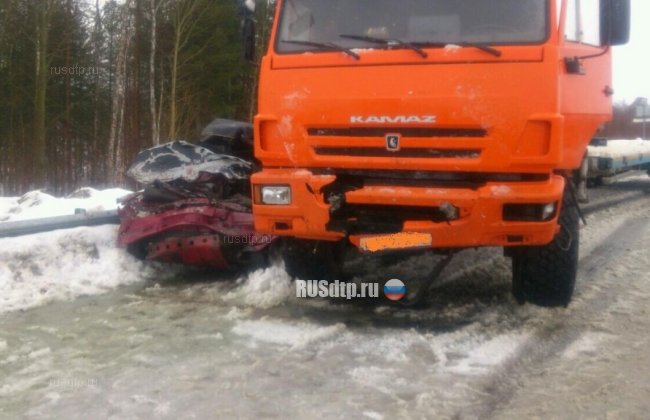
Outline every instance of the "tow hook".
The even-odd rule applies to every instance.
[[[448,222],[458,219],[459,215],[459,210],[449,202],[445,201],[440,204],[439,209],[443,215],[444,215]]]
[[[565,176],[565,181],[569,188],[569,192],[571,196],[572,202],[576,209],[581,220],[586,227],[587,223],[586,217],[581,207],[575,187],[571,179]]]

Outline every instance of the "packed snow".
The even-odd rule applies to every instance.
[[[575,301],[566,309],[546,309],[517,305],[510,295],[510,262],[496,249],[467,250],[451,263],[425,309],[413,309],[377,303],[295,298],[295,287],[280,264],[242,275],[180,270],[139,263],[115,245],[115,227],[80,228],[0,241],[0,418],[204,418],[217,416],[227,418],[414,418],[643,418],[647,412],[650,320],[646,306],[650,295],[649,228],[650,178],[638,172],[615,184],[594,191],[586,210],[589,224],[581,230],[581,265]],[[364,260],[356,263],[368,271],[363,280],[381,281],[391,277],[412,279],[432,265],[429,256],[401,260],[397,267]],[[3,216],[17,206],[17,198],[0,200]],[[46,199],[41,198],[31,211],[63,199]]]
[[[248,305],[265,309],[280,305],[286,301],[295,291],[290,277],[286,272],[281,264],[277,263],[269,267],[252,272],[237,281],[237,288],[225,295],[225,300],[241,300]]]
[[[144,264],[116,246],[117,225],[107,225],[96,227],[85,227],[0,239],[0,313],[27,309],[58,300],[72,299],[79,296],[99,294],[121,285],[136,283],[146,278],[158,275],[156,266]],[[117,208],[117,199],[131,193],[122,189],[111,189],[100,191],[90,188],[82,188],[66,198],[57,198],[40,191],[34,191],[19,197],[0,199],[0,219],[4,222],[75,214],[75,209],[84,209],[89,211],[110,210]]]
[[[316,324],[304,323],[289,324],[281,321],[263,318],[259,320],[248,320],[240,322],[232,329],[235,334],[248,336],[254,339],[250,344],[257,345],[256,341],[284,346],[288,346],[293,349],[304,348],[317,341],[330,339],[345,330],[345,324],[339,323],[329,326],[320,326]]]
[[[34,191],[27,193],[20,197],[0,197],[0,222],[14,221],[76,214],[75,209],[83,209],[90,211],[112,210],[117,208],[118,204],[117,200],[132,192],[118,188],[99,191],[92,188],[81,188],[66,198],[58,198],[40,191]]]

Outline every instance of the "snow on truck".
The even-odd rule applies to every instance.
[[[579,234],[579,210],[570,175],[580,165],[591,137],[611,117],[611,46],[627,43],[629,35],[630,0],[327,0],[278,0],[269,46],[260,63],[258,112],[254,120],[254,153],[262,168],[251,176],[255,231],[280,237],[287,266],[294,276],[316,279],[335,275],[345,248],[352,246],[365,253],[381,253],[430,248],[448,255],[465,248],[488,246],[501,247],[512,257],[513,291],[517,300],[547,306],[567,306],[573,294],[577,269]],[[253,1],[242,3],[250,11],[243,24],[246,55],[252,60],[255,49]]]

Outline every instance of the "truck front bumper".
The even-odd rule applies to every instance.
[[[519,246],[544,245],[550,243],[559,230],[557,221],[565,185],[564,178],[556,174],[540,181],[486,182],[476,187],[431,187],[420,183],[416,186],[365,184],[342,191],[343,203],[332,203],[329,187],[337,180],[337,175],[320,175],[304,169],[266,169],[252,176],[254,196],[253,212],[256,232],[307,239],[334,241],[347,238],[356,246],[369,251],[390,248],[464,248],[482,246]],[[362,221],[364,212],[354,216],[350,212],[345,220],[338,220],[342,207],[370,209],[389,216],[402,215],[399,228],[383,232],[381,226],[374,230]],[[262,203],[260,191],[263,186],[289,186],[291,190],[291,203],[287,205],[266,205]],[[554,211],[548,217],[539,219],[523,217],[519,220],[506,214],[506,206],[538,208],[554,204]],[[441,212],[451,216],[443,220],[439,217]]]

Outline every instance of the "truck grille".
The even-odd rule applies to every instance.
[[[319,156],[338,156],[380,158],[413,158],[436,159],[479,159],[482,152],[480,143],[487,135],[487,130],[478,128],[433,128],[411,127],[348,127],[346,128],[311,128],[307,130],[312,139],[312,147],[315,154]],[[388,150],[384,142],[386,137],[391,134],[399,134],[403,142],[399,150]],[[442,148],[435,140],[456,139],[463,142],[462,146],[447,144]],[[355,141],[344,141],[352,138],[361,139],[357,145]]]
[[[323,189],[327,197],[328,193],[348,191],[367,186],[395,186],[418,187],[460,188],[477,189],[491,182],[544,182],[549,180],[549,174],[503,173],[438,172],[432,171],[417,171],[403,170],[399,171],[383,170],[345,170],[319,169],[315,168],[311,171],[317,175],[335,175],[338,180]]]
[[[404,158],[451,158],[474,159],[479,158],[481,154],[481,150],[477,149],[451,149],[429,148],[406,148],[396,151],[390,151],[384,148],[376,147],[314,147],[315,154],[329,156],[345,156],[368,157],[385,157],[389,158],[393,157]]]
[[[405,137],[412,137],[427,138],[436,137],[440,138],[449,137],[462,137],[479,138],[488,136],[486,129],[462,128],[423,128],[401,127],[360,127],[358,128],[309,128],[307,133],[311,136],[346,137],[383,137],[387,134],[392,133],[398,133]]]

